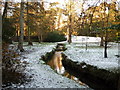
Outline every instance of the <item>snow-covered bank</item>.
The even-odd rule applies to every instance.
[[[77,83],[74,81],[62,76],[57,74],[58,73],[53,72],[55,71],[51,69],[50,66],[49,66],[45,64],[44,63],[41,59],[40,61],[40,57],[46,53],[47,52],[51,51],[53,48],[54,46],[55,48],[56,43],[51,43],[35,44],[35,42],[33,46],[24,46],[24,49],[32,52],[28,53],[24,54],[26,55],[23,54],[21,58],[23,57],[25,58],[20,61],[27,61],[28,64],[26,66],[25,73],[26,73],[32,76],[32,80],[29,82],[25,84],[18,87],[16,88],[87,88],[84,86],[82,86]]]
[[[118,55],[118,44],[116,43],[109,43],[108,48],[108,58],[104,58],[104,54],[102,53],[104,53],[104,49],[103,47],[99,47],[99,44],[97,43],[86,43],[88,44],[88,48],[86,51],[86,44],[80,43],[73,43],[69,45],[68,44],[66,45],[67,49],[64,53],[69,57],[67,58],[69,58],[74,61],[83,62],[84,62],[91,65],[96,66],[100,68],[106,69],[112,71],[110,70],[118,69],[118,64],[119,66],[118,61],[119,63],[119,58],[118,58],[114,55]]]

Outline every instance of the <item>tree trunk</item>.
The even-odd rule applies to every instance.
[[[104,46],[104,42],[103,37],[102,35],[101,38],[100,46]]]
[[[60,21],[62,13],[61,15],[61,9],[59,9],[58,14],[59,14],[58,17],[58,31],[60,27]]]
[[[69,44],[72,43],[71,37],[72,31],[72,10],[71,12],[72,8],[72,5],[71,0],[69,2],[69,8],[68,13],[69,11],[68,16],[68,27],[67,31],[68,35],[68,39],[67,40]]]
[[[71,22],[72,24],[72,17],[73,16],[69,15],[69,20],[68,33],[68,42],[69,44],[72,43],[71,37],[72,31]]]
[[[93,14],[90,14],[90,21],[89,28],[89,32],[88,32],[90,36],[92,28],[92,24]]]
[[[107,48],[108,38],[108,34],[106,29],[105,32],[105,40],[104,53],[104,58],[107,58]],[[107,23],[108,23],[108,22],[107,21]]]
[[[16,31],[16,35],[15,38],[16,36],[15,40],[19,41],[19,31],[17,25],[15,25]]]
[[[21,5],[20,16],[20,34],[18,46],[18,48],[22,53],[24,51],[23,47],[23,43],[24,33],[24,3],[25,2],[21,1]]]
[[[71,31],[69,27],[67,31],[68,33],[68,39],[67,40],[69,44],[72,42],[71,37]]]
[[[107,40],[105,40],[105,43],[104,50],[105,48],[104,53],[104,58],[107,58]]]
[[[41,32],[40,39],[41,37],[41,42],[43,42],[43,36]]]
[[[42,36],[38,35],[38,42],[41,43],[41,37]]]
[[[107,49],[108,37],[108,32],[106,28],[105,31],[105,45],[104,49],[105,47],[104,54],[104,58],[107,58]],[[109,17],[109,13],[108,11],[107,18],[107,26],[108,28]],[[108,6],[108,10],[109,12],[109,8]]]
[[[29,18],[28,11],[29,13],[28,9],[29,11],[28,6],[28,0],[27,3],[27,25],[28,37],[28,45],[33,45],[30,37],[30,27],[29,22]]]
[[[5,2],[4,11],[3,12],[2,19],[4,20],[5,17],[7,17],[7,14],[8,2]]]
[[[2,66],[2,15],[1,11],[2,11],[0,7],[0,66]],[[0,85],[2,85],[2,68],[0,68]],[[1,90],[3,88],[1,87],[0,87]]]
[[[28,45],[33,45],[33,44],[30,37],[30,29],[28,24]]]
[[[102,21],[102,26],[104,29],[105,25],[105,8],[106,10],[105,4],[105,0],[104,3],[103,1],[104,5],[102,8],[104,9],[104,12],[102,16],[103,16]],[[103,41],[104,32],[102,28],[101,39],[101,41],[100,46],[104,46],[104,39]]]

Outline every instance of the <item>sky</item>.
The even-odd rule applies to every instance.
[[[87,5],[93,6],[91,5],[95,5],[98,0],[72,0],[76,2],[77,2],[76,7],[79,8],[81,3],[84,1],[86,1],[84,5],[84,9],[86,9],[90,6]],[[68,2],[66,1],[71,1],[69,0],[44,0],[44,1],[52,3],[50,2],[59,2],[61,4],[59,5],[57,6],[62,8],[65,4],[65,1]],[[105,1],[108,3],[111,3],[111,1],[117,1],[117,2],[120,8],[120,0],[99,0],[100,2],[98,5],[102,2]]]
[[[86,4],[90,4],[91,5],[97,1],[99,0],[71,0],[74,1],[78,3],[78,4],[84,2],[82,1],[86,1]],[[66,1],[71,1],[69,0],[43,0],[44,1],[47,3],[55,2],[59,2],[61,4],[59,5],[64,5],[65,3],[65,1],[68,2]],[[100,0],[100,2],[104,1],[108,2],[108,3],[112,1],[116,1],[120,3],[120,0]],[[6,1],[17,2],[15,1],[19,2],[22,0],[4,0],[2,1]],[[40,1],[42,0],[29,0],[28,1],[29,1],[33,2]],[[25,1],[27,1],[28,0],[24,0]]]
[[[76,6],[76,12],[79,12],[80,14],[81,10],[81,5],[83,4],[80,4],[84,1],[86,1],[83,7],[84,7],[85,10],[90,6],[95,5],[96,5],[96,3],[98,0],[72,0],[76,2],[77,2],[75,6]],[[49,8],[49,3],[58,2],[61,4],[57,5],[57,7],[62,8],[64,8],[66,2],[67,4],[67,2],[71,0],[43,0],[45,3],[45,8]],[[105,2],[110,3],[112,1],[117,1],[117,2],[119,6],[120,9],[120,0],[99,0],[101,2],[97,5],[99,5],[102,1],[107,1]],[[22,0],[6,0],[7,1],[16,2],[16,1],[19,2]],[[33,2],[37,1],[41,1],[42,0],[27,0],[29,1]],[[24,1],[28,1],[26,0],[24,0]],[[5,1],[5,0],[2,0],[4,1]],[[88,5],[89,5],[89,6],[88,6]]]

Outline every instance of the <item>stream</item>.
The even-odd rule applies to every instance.
[[[85,83],[81,82],[78,78],[72,75],[66,71],[62,63],[62,51],[63,53],[62,49],[63,47],[61,45],[56,48],[59,50],[55,51],[55,52],[51,60],[50,60],[46,63],[54,70],[55,70],[56,73],[61,74],[61,75],[73,80],[81,85],[88,87]]]
[[[65,50],[62,48],[66,48],[61,44],[58,44],[56,47],[54,54],[53,54],[51,59],[49,60],[48,60],[47,64],[51,66],[51,68],[55,70],[56,73],[61,74],[61,75],[71,79],[83,86],[85,86],[89,88],[89,87],[95,89],[104,89],[109,90],[107,89],[112,90],[118,90],[117,86],[118,87],[119,86],[117,82],[118,82],[118,78],[119,78],[117,73],[110,72],[104,69],[100,69],[90,65],[83,62],[83,63],[78,64],[78,62],[73,62],[72,60],[68,59],[66,55],[62,53]]]

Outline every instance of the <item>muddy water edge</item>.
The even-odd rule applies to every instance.
[[[62,52],[66,50],[65,45],[63,44],[57,44],[56,48],[51,52],[45,54],[47,55],[43,56],[42,57],[42,61],[43,59],[46,63],[46,64],[50,65],[52,69],[54,69],[57,73],[67,77],[71,79],[76,81],[77,82],[81,85],[83,85],[87,86],[87,85],[91,88],[95,89],[96,90],[119,90],[119,86],[118,82],[120,73],[116,73],[110,72],[106,70],[102,69],[98,69],[98,68],[87,64],[84,62],[78,64],[78,62],[73,62],[72,60],[68,59],[66,55],[62,53]]]

